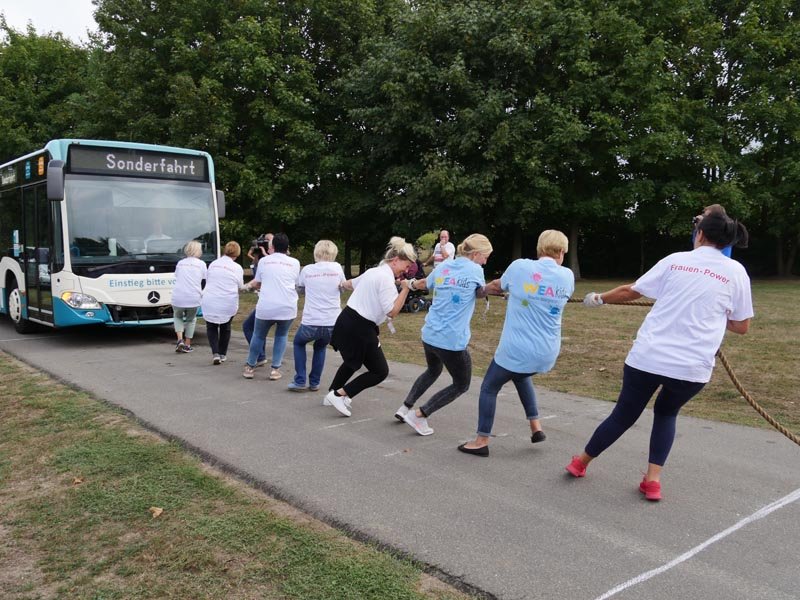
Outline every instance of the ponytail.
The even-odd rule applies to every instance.
[[[457,254],[461,256],[467,256],[476,252],[488,255],[493,251],[492,245],[487,237],[481,234],[470,234],[457,248]]]
[[[412,244],[408,243],[405,239],[398,236],[394,236],[390,240],[384,256],[384,260],[388,261],[396,257],[411,262],[415,262],[417,257]]]
[[[698,230],[702,231],[706,239],[719,249],[729,246],[735,246],[738,248],[746,248],[749,241],[749,235],[745,226],[738,221],[729,217],[724,212],[716,211],[705,215],[697,226]]]

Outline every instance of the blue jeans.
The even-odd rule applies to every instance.
[[[308,377],[310,387],[319,387],[326,356],[326,348],[330,341],[333,327],[301,325],[296,332],[293,343],[295,371],[294,384],[300,386],[306,386],[306,344],[313,341],[313,351],[311,371]]]
[[[282,320],[265,320],[256,318],[248,356],[247,363],[250,367],[255,367],[259,354],[264,351],[267,336],[272,326],[276,325],[272,356],[272,368],[277,370],[281,366],[288,339],[288,331],[294,319]]]
[[[517,390],[528,420],[538,419],[538,411],[531,373],[523,374],[509,371],[498,365],[493,359],[488,368],[482,383],[479,398],[479,414],[477,435],[489,437],[492,430],[496,407],[496,399],[499,391],[508,381],[512,381]]]
[[[244,335],[249,346],[252,338],[255,325],[256,316],[255,315],[255,309],[253,309],[243,323],[242,328]],[[257,362],[263,362],[266,358],[265,341],[257,357]]]

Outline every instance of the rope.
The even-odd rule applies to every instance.
[[[781,433],[796,444],[800,446],[800,438],[791,432],[765,411],[750,395],[743,387],[733,371],[727,358],[720,348],[717,355],[732,381],[738,391],[753,408],[760,415],[772,426]]]
[[[768,423],[794,443],[800,446],[800,438],[794,434],[772,417],[744,388],[734,372],[725,354],[719,349],[716,354],[729,376],[734,386],[741,395],[756,412],[764,418]],[[638,300],[635,301],[605,304],[613,304],[637,306],[652,306],[654,302]],[[568,303],[582,303],[584,299],[578,298],[569,298]]]

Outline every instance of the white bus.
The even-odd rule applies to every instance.
[[[172,319],[171,299],[176,262],[183,257],[182,250],[187,241],[200,240],[204,251],[202,259],[209,262],[219,256],[219,218],[224,217],[224,194],[216,189],[212,157],[201,151],[134,143],[69,139],[51,141],[42,149],[0,166],[0,312],[9,315],[19,333],[29,332],[37,325],[60,327],[97,324],[118,327],[168,324]]]

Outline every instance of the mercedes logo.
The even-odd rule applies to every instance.
[[[160,299],[160,294],[156,291],[152,291],[148,293],[147,299],[149,303],[156,304]]]

